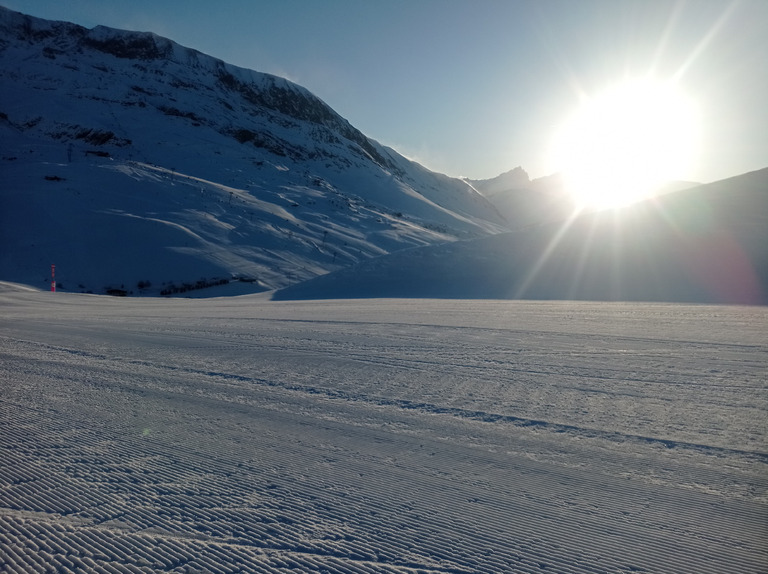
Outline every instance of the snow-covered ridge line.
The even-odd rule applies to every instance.
[[[99,25],[90,29],[71,23],[50,21],[25,15],[0,7],[0,25],[9,31],[15,31],[19,40],[39,40],[54,36],[57,40],[55,48],[48,46],[48,54],[55,56],[57,48],[61,52],[91,48],[118,58],[146,61],[163,60],[209,72],[216,76],[222,84],[234,91],[238,91],[250,102],[308,122],[324,125],[340,130],[346,137],[361,146],[372,159],[384,167],[397,170],[391,159],[381,154],[367,138],[331,109],[328,105],[306,89],[284,78],[233,65],[150,32],[133,32]]]
[[[143,60],[166,60],[215,72],[225,71],[250,84],[263,85],[270,84],[300,92],[309,97],[316,98],[308,90],[284,78],[236,66],[177,43],[152,32],[129,31],[98,25],[91,29],[72,23],[60,21],[51,21],[19,13],[0,6],[0,31],[6,34],[13,34],[17,40],[32,43],[47,39],[55,38],[55,46],[63,49],[79,49],[86,46],[120,58]],[[49,54],[56,54],[49,49]]]

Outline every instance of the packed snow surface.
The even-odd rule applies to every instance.
[[[604,573],[629,572],[754,573],[767,571],[766,429],[767,307],[522,301],[379,300],[274,302],[261,295],[202,300],[126,298],[43,292],[0,284],[0,447],[0,564],[5,572],[245,572],[420,573],[519,572]]]

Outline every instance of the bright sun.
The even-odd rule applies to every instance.
[[[552,160],[556,169],[564,175],[566,185],[579,209],[616,207],[629,204],[650,196],[666,181],[683,178],[695,156],[698,139],[698,123],[695,105],[671,84],[646,79],[626,82],[584,100],[576,113],[567,120],[556,135],[552,153]]]

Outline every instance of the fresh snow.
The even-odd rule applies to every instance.
[[[570,302],[375,300],[277,303],[258,295],[204,300],[125,299],[23,290],[4,285],[0,294],[0,377],[4,382],[0,421],[0,563],[6,572],[66,571],[119,572],[321,572],[344,573],[597,572],[756,573],[767,570],[766,391],[768,308],[756,307]]]

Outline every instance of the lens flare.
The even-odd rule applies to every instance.
[[[566,120],[556,134],[551,153],[553,168],[563,174],[567,188],[579,208],[606,208],[626,205],[653,195],[661,185],[668,181],[685,178],[695,159],[699,137],[698,113],[695,104],[672,83],[645,79],[624,82],[592,97],[584,98],[578,110]]]

